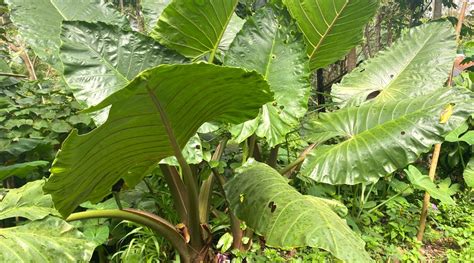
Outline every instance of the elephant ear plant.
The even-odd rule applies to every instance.
[[[301,158],[279,172],[275,168],[275,155],[288,134],[298,129],[302,117],[306,115],[310,89],[309,77],[312,71],[334,63],[360,42],[364,25],[371,19],[377,8],[377,0],[297,0],[271,1],[243,21],[234,14],[239,0],[172,0],[162,11],[163,1],[157,1],[156,11],[147,4],[144,21],[158,21],[152,27],[138,32],[131,31],[108,5],[99,4],[94,13],[75,16],[62,1],[7,0],[20,34],[41,57],[63,72],[63,78],[76,97],[94,117],[98,127],[86,135],[73,131],[64,142],[51,168],[51,175],[43,187],[62,217],[69,221],[93,218],[115,218],[127,220],[149,227],[172,243],[183,262],[209,261],[213,255],[209,225],[210,196],[215,182],[226,198],[236,249],[241,242],[240,219],[257,234],[264,237],[267,246],[289,249],[310,246],[328,251],[338,259],[349,262],[371,262],[362,240],[347,224],[343,218],[347,209],[336,201],[302,195],[290,186],[283,175],[305,159]],[[441,73],[454,55],[451,30],[446,24],[420,26],[417,41],[402,39],[394,48],[364,65],[366,72],[376,71],[384,56],[397,57],[391,53],[406,54],[394,62],[394,72],[357,73],[361,79],[349,76],[332,92],[342,109],[310,118],[304,134],[308,141],[316,144],[339,143],[317,147],[304,163],[301,174],[319,182],[335,184],[351,184],[371,182],[409,164],[472,113],[472,93],[459,89],[443,90],[440,76],[425,90],[410,94],[406,84],[410,80],[423,90],[427,78],[415,77],[423,74],[421,65],[431,65]],[[199,128],[209,122],[228,128],[233,140],[241,144],[253,156],[260,141],[271,149],[267,165],[262,158],[244,158],[242,167],[232,170],[228,179],[211,163],[201,162],[213,172],[205,180],[201,180],[182,152],[194,152],[186,143],[195,136]],[[110,195],[112,187],[121,180],[132,187],[159,168],[170,190],[180,222],[171,222],[150,212],[133,209],[75,211],[80,204],[88,201],[99,202]],[[54,6],[52,23],[46,25],[25,16],[34,16],[43,3]],[[393,100],[366,100],[366,93],[379,91],[393,94]],[[52,50],[44,48],[45,34],[32,34],[31,27],[51,31]],[[438,123],[439,114],[446,106],[456,104],[447,123]],[[226,137],[216,148],[212,161],[219,161],[227,141]],[[419,53],[432,50],[441,54],[434,58]],[[408,55],[399,50],[405,46],[410,46]],[[175,156],[174,162],[165,158]]]

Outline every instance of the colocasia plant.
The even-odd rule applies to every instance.
[[[51,167],[49,178],[9,192],[0,205],[0,219],[22,216],[33,222],[16,227],[0,229],[0,252],[0,260],[34,261],[58,258],[73,262],[89,260],[96,245],[66,222],[94,218],[118,218],[148,227],[169,241],[183,262],[208,262],[218,253],[212,249],[213,234],[209,229],[210,202],[214,184],[226,198],[226,212],[230,217],[234,248],[243,249],[243,221],[249,231],[263,237],[267,246],[287,249],[310,246],[328,251],[336,258],[349,262],[371,262],[360,235],[352,231],[344,219],[347,209],[337,201],[303,195],[288,184],[286,176],[302,163],[298,176],[329,184],[370,184],[413,162],[466,120],[474,111],[474,93],[464,88],[443,88],[456,54],[454,31],[449,22],[432,22],[411,29],[387,50],[365,62],[332,88],[332,98],[339,109],[325,113],[307,115],[311,73],[340,59],[361,41],[365,24],[372,19],[378,5],[377,0],[276,0],[260,3],[246,16],[236,14],[237,0],[202,0],[142,1],[138,31],[109,3],[97,0],[6,0],[14,23],[23,39],[40,58],[62,74],[64,82],[95,121],[97,128],[86,134],[73,130],[64,142]],[[130,189],[150,174],[163,176],[172,195],[179,222],[172,222],[148,211],[129,208],[75,211],[84,201],[99,202],[110,195],[114,185],[123,180]],[[301,127],[301,135],[311,147],[286,167],[277,167],[276,158],[279,146],[285,143],[288,135]],[[219,169],[218,163],[229,140],[242,145],[244,154],[241,167]],[[210,158],[203,156],[200,140],[204,133],[213,133],[221,139]],[[46,194],[39,200],[30,197],[42,188]],[[440,121],[440,116],[448,107],[451,113],[446,120]],[[26,207],[36,209],[34,214],[25,212]],[[15,199],[20,194],[23,202]]]

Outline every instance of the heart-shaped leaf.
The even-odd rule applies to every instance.
[[[456,52],[456,46],[453,26],[448,22],[437,22],[422,25],[411,29],[393,44],[392,48],[381,52],[375,57],[367,61],[344,77],[341,83],[333,86],[332,90],[333,100],[341,106],[361,104],[373,97],[375,102],[395,101],[429,93],[442,86],[446,81],[450,72]]]
[[[332,184],[352,184],[374,182],[384,176],[404,167],[417,159],[419,155],[429,150],[433,144],[442,142],[445,135],[463,123],[474,111],[474,97],[473,93],[464,89],[441,89],[430,94],[412,99],[406,99],[398,102],[374,103],[366,104],[359,107],[349,107],[330,113],[320,114],[319,118],[308,124],[305,128],[307,139],[319,144],[332,138],[341,140],[336,144],[319,146],[311,152],[303,164],[301,172],[303,176],[307,176],[317,181]],[[448,106],[453,108],[452,114],[445,124],[440,121],[441,114]]]

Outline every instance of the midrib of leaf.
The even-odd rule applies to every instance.
[[[319,48],[323,40],[325,40],[325,39],[328,34],[332,29],[335,23],[339,18],[340,15],[344,10],[347,6],[350,0],[346,0],[346,1],[339,11],[338,13],[336,10],[336,15],[331,23],[328,28],[321,37],[318,43],[310,55],[310,57],[313,57],[315,53]],[[306,14],[306,10],[302,9],[305,14]],[[334,4],[334,0],[333,0],[333,2]],[[324,21],[326,21],[325,18]],[[313,43],[312,45],[314,46]],[[301,6],[301,3],[300,4]]]
[[[64,20],[68,20],[68,19],[60,10],[54,2],[54,1],[49,0],[51,1],[49,1],[57,11],[63,18]]]
[[[272,40],[272,45],[269,53],[266,67],[264,77],[265,80],[268,80],[268,76],[270,68],[272,55],[274,50],[275,45],[278,32],[278,28],[277,31],[274,35],[273,39]]]
[[[282,237],[282,243],[286,243],[285,242],[288,236],[288,234],[292,228],[292,227],[298,223],[298,221],[305,213],[312,212],[311,210],[307,210],[303,212],[296,218],[295,218],[293,223],[289,226],[288,225],[287,231],[282,235],[283,239]],[[315,231],[314,229],[313,231]]]
[[[117,73],[117,75],[123,79],[127,84],[129,81],[129,79],[128,79],[113,66],[106,58],[91,46],[90,47],[89,43],[84,44],[89,48],[89,50],[96,54],[106,65],[109,68],[113,71]],[[119,41],[116,42],[119,44]]]
[[[402,71],[401,69],[396,76],[394,76],[386,86],[386,87],[382,89],[380,93],[377,97],[385,96],[389,96],[393,98],[394,98],[389,92],[392,85],[398,78],[403,73],[407,70],[408,67],[426,45],[426,43],[433,37],[432,33],[423,43],[417,50],[416,52],[412,52],[415,54],[403,65]],[[393,91],[395,91],[400,93],[406,96],[406,94],[394,88]]]
[[[233,11],[226,19],[226,21],[223,28],[219,34],[219,36],[212,50],[209,58],[208,63],[213,63],[214,58],[215,56],[215,54],[218,48],[222,38],[225,32],[232,17]],[[235,9],[238,3],[238,1],[235,1],[237,2],[233,5],[232,10],[236,10]],[[210,5],[215,9],[213,4]],[[217,17],[219,17],[218,15]]]

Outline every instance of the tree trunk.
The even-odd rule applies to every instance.
[[[321,68],[317,70],[317,92],[318,106],[320,107],[319,112],[325,112],[325,102],[324,91],[324,87],[323,68],[322,70]]]
[[[349,53],[347,56],[346,61],[346,69],[347,73],[350,73],[357,65],[357,55],[356,48],[353,48]]]
[[[442,0],[434,0],[433,5],[433,14],[432,19],[437,19],[441,18],[442,14]]]
[[[393,37],[392,24],[390,20],[387,25],[387,45],[389,48],[392,44],[393,40]]]
[[[374,28],[376,40],[375,47],[375,52],[376,52],[380,51],[382,47],[381,38],[381,29],[382,19],[382,15],[379,13],[376,18],[376,22]]]
[[[366,40],[365,46],[364,49],[365,50],[364,53],[366,57],[366,59],[368,59],[372,57],[372,51],[370,43],[370,32],[369,25],[366,25],[364,32],[364,33]]]
[[[120,12],[123,13],[124,13],[124,1],[123,0],[119,0],[119,4]]]

